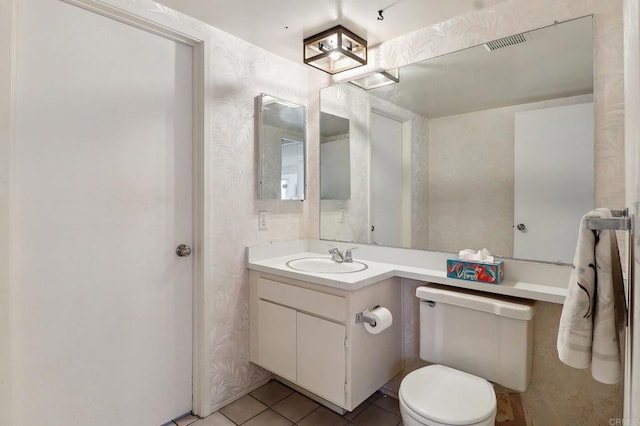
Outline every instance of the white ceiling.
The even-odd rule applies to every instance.
[[[160,3],[212,25],[220,29],[268,50],[297,62],[302,62],[302,43],[305,38],[336,25],[341,24],[367,40],[370,47],[420,28],[448,20],[453,17],[498,4],[507,0],[155,0]],[[383,10],[384,20],[378,20],[378,11]]]
[[[592,66],[591,20],[588,22],[553,26],[537,34],[533,32],[529,42],[515,48],[508,48],[489,53],[480,47],[405,67],[401,71],[401,84],[371,92],[427,117],[436,117],[450,114],[591,92],[593,79]],[[160,3],[207,23],[283,57],[302,63],[302,47],[303,39],[340,23],[367,40],[370,47],[418,29],[484,8],[491,7],[509,0],[155,0]],[[378,12],[383,9],[384,20],[378,20]]]
[[[526,42],[489,52],[483,45],[401,67],[399,83],[369,91],[369,93],[428,118],[433,118],[474,111],[592,93],[593,89],[593,52],[592,17],[585,17],[525,33]]]

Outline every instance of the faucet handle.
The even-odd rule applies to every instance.
[[[344,256],[345,262],[349,263],[353,261],[352,254],[352,250],[358,249],[358,247],[351,247],[353,248],[346,249],[345,252]]]
[[[328,252],[332,255],[332,259],[333,261],[341,263],[345,261],[345,258],[343,253],[336,247],[332,246],[328,244],[329,247],[331,247]]]

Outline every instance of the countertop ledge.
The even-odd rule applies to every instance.
[[[283,277],[300,280],[315,284],[351,291],[357,290],[385,279],[396,277],[429,283],[434,283],[485,292],[561,304],[563,304],[568,289],[549,285],[518,281],[510,281],[506,280],[497,285],[484,283],[477,283],[458,279],[448,278],[445,271],[441,270],[373,261],[365,259],[356,259],[368,265],[368,268],[362,271],[349,273],[311,273],[294,270],[286,266],[287,262],[296,259],[310,257],[330,257],[314,252],[301,252],[293,254],[258,260],[249,260],[247,265],[249,269]]]

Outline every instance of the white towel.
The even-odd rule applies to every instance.
[[[609,384],[618,383],[622,375],[622,355],[620,345],[620,332],[626,322],[626,312],[623,281],[615,231],[601,231],[589,230],[584,227],[585,218],[611,218],[609,209],[596,209],[586,214],[581,221],[573,268],[560,320],[557,344],[558,354],[561,361],[570,366],[578,368],[591,367],[592,376],[598,381]]]

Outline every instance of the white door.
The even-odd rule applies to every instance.
[[[16,425],[158,425],[191,410],[192,352],[192,258],[176,256],[176,245],[192,243],[191,149],[192,59],[191,48],[56,0],[21,0],[18,21],[15,187],[14,271],[17,286],[13,328],[17,331],[14,375]]]
[[[394,119],[373,111],[371,113],[370,134],[371,152],[370,205],[371,243],[385,246],[402,247],[402,207],[403,203],[402,178],[402,123]]]
[[[575,251],[581,217],[594,207],[594,140],[593,103],[587,103],[528,111],[516,113],[515,119],[514,202],[514,257],[535,260],[545,260],[572,263]]]

